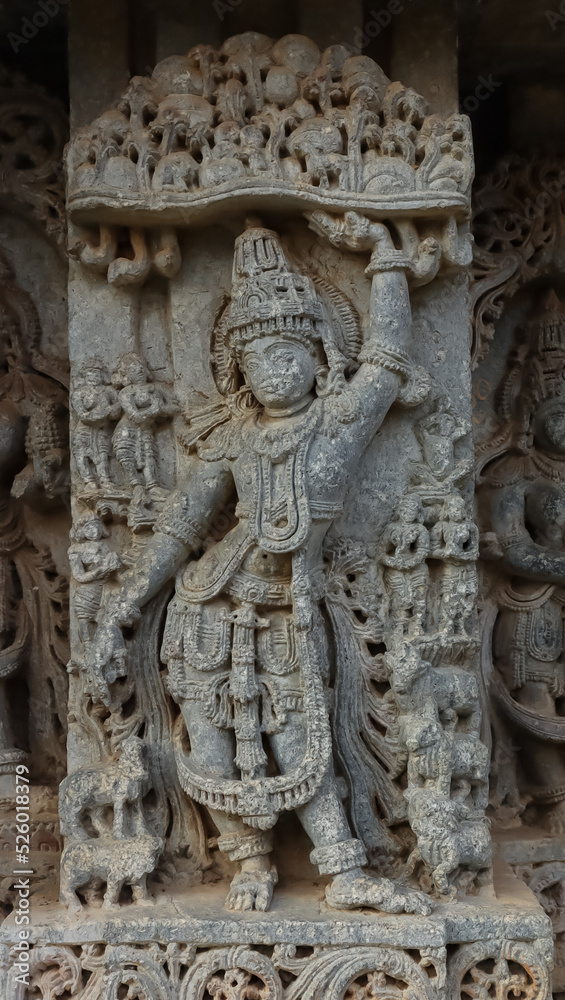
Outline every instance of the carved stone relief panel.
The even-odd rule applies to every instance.
[[[471,253],[468,226],[472,155],[467,118],[430,116],[420,95],[388,79],[372,60],[335,45],[323,52],[301,35],[274,40],[252,32],[163,61],[150,78],[134,77],[118,105],[72,137],[68,150],[70,415],[72,498],[68,772],[60,785],[59,812],[64,843],[58,888],[46,893],[34,927],[33,990],[37,996],[142,997],[415,998],[521,994],[541,1000],[549,993],[550,921],[520,881],[509,903],[493,882],[488,806],[488,757],[478,672],[477,530],[473,517],[468,275]],[[11,923],[6,921],[1,942],[6,996],[20,1000],[10,967]]]
[[[72,431],[75,519],[72,544],[73,606],[69,776],[60,792],[66,842],[62,897],[73,906],[109,864],[105,903],[116,902],[124,880],[138,897],[161,859],[198,877],[193,863],[208,864],[210,832],[233,877],[227,908],[266,910],[278,877],[272,854],[278,816],[295,810],[311,843],[310,862],[332,879],[325,896],[336,907],[363,905],[427,912],[432,905],[417,887],[447,899],[489,877],[490,841],[485,818],[487,755],[479,740],[479,689],[468,669],[476,649],[476,531],[469,513],[469,414],[458,405],[464,378],[464,346],[433,327],[433,279],[443,288],[448,327],[459,322],[456,300],[469,254],[465,217],[472,166],[467,119],[429,117],[419,95],[388,81],[376,64],[337,45],[323,53],[299,35],[276,42],[252,33],[160,63],[151,79],[135,78],[119,105],[74,137],[69,150],[69,207],[74,228],[70,246],[102,327],[83,314],[72,321]],[[381,482],[378,463],[390,461],[389,486]],[[391,460],[400,440],[406,445],[408,461]],[[128,870],[120,841],[135,841]],[[175,746],[174,758],[158,753],[159,740]],[[386,880],[404,870],[409,890]],[[364,871],[369,860],[383,869],[379,879]],[[432,374],[426,336],[436,341]],[[129,781],[133,753],[140,777]]]

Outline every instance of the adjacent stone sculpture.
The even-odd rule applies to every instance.
[[[36,545],[29,536],[24,504],[43,506],[50,503],[56,509],[69,490],[68,448],[66,440],[67,408],[65,386],[50,374],[56,365],[39,351],[40,321],[32,300],[17,284],[8,261],[0,255],[0,413],[2,424],[0,511],[2,530],[0,556],[0,681],[3,702],[0,708],[0,772],[2,776],[2,797],[10,802],[15,765],[27,759],[26,753],[14,746],[13,721],[13,694],[9,694],[10,678],[25,671],[44,722],[34,715],[27,721],[24,741],[32,743],[44,761],[38,766],[44,777],[63,777],[65,762],[65,746],[59,735],[66,720],[66,641],[67,583],[55,570],[48,547]]]
[[[565,833],[565,772],[559,745],[565,737],[559,706],[564,693],[562,605],[559,588],[562,575],[560,526],[562,518],[561,453],[565,450],[562,435],[562,414],[565,403],[562,388],[565,365],[565,311],[552,290],[525,326],[499,392],[500,412],[505,421],[495,441],[482,451],[481,464],[494,454],[483,472],[483,495],[490,508],[485,554],[504,571],[495,595],[499,610],[493,637],[494,691],[498,707],[524,752],[521,758],[528,793],[539,812],[539,821],[555,833]]]
[[[68,130],[64,110],[40,88],[27,85],[22,76],[0,67],[0,94],[2,102],[0,204],[1,227],[0,248],[0,911],[3,917],[13,909],[15,853],[28,859],[35,874],[32,893],[57,876],[62,844],[57,815],[57,784],[65,776],[69,640],[69,589],[65,552],[70,524],[70,492],[68,426],[68,358],[66,312],[66,232],[62,175],[62,150]],[[29,804],[24,817],[16,790],[22,771],[28,780]]]
[[[560,562],[563,545],[559,527],[562,488],[560,422],[565,345],[562,272],[564,163],[556,159],[503,162],[479,185],[475,198],[475,349],[479,364],[475,375],[474,411],[481,538],[483,609],[481,615],[485,687],[489,689],[493,743],[490,794],[493,827],[502,855],[533,890],[552,921],[555,935],[554,991],[560,997],[565,987],[565,961],[563,949],[563,727],[562,723],[563,649]]]

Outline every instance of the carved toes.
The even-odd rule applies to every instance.
[[[232,881],[230,891],[226,899],[225,905],[227,909],[241,911],[257,911],[264,912],[269,909],[273,893],[273,889],[277,879],[276,871],[272,869],[266,872],[242,872],[235,876]]]
[[[366,874],[359,869],[337,875],[326,891],[326,900],[330,906],[339,909],[373,908],[390,913],[414,913],[428,915],[433,909],[433,901],[423,893],[406,889],[385,878],[377,878]]]

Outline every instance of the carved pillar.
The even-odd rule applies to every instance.
[[[0,175],[0,859],[0,901],[2,916],[13,910],[15,853],[35,870],[34,892],[43,884],[43,879],[57,877],[61,846],[57,815],[57,788],[66,771],[68,623],[68,578],[66,552],[69,527],[68,392],[65,226],[62,155],[68,127],[62,108],[40,89],[2,68],[0,72],[0,158],[3,166]],[[25,782],[19,802],[16,797],[16,784]],[[26,807],[23,819],[19,804],[25,801]]]
[[[69,337],[71,363],[72,575],[68,774],[60,786],[60,821],[65,839],[57,914],[34,919],[31,981],[39,996],[65,991],[82,1000],[131,996],[268,998],[302,1000],[405,996],[431,999],[514,993],[548,998],[551,939],[548,919],[521,881],[493,873],[487,809],[489,760],[478,670],[477,574],[478,535],[473,516],[468,274],[471,257],[468,217],[473,166],[469,122],[460,114],[430,115],[423,97],[388,78],[374,61],[335,44],[323,51],[305,36],[247,33],[161,61],[149,77],[134,77],[116,105],[73,133],[67,159],[71,257]],[[6,996],[15,1000],[17,985],[6,961]]]
[[[563,443],[560,433],[565,362],[563,186],[565,182],[565,163],[561,160],[523,162],[517,160],[500,163],[496,171],[479,185],[475,197],[474,353],[477,360],[474,382],[474,412],[477,480],[482,543],[483,637],[482,668],[491,703],[492,735],[491,813],[500,853],[533,890],[553,922],[555,938],[554,988],[560,996],[565,989],[564,917],[565,857],[565,798],[563,694],[565,689],[562,583],[564,566],[561,521],[564,474],[562,466]]]

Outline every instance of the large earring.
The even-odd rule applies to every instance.
[[[318,390],[318,395],[322,398],[332,395],[338,395],[344,392],[347,384],[345,379],[344,372],[346,364],[344,359],[343,363],[332,364],[331,366],[320,366],[316,369],[315,373]]]

